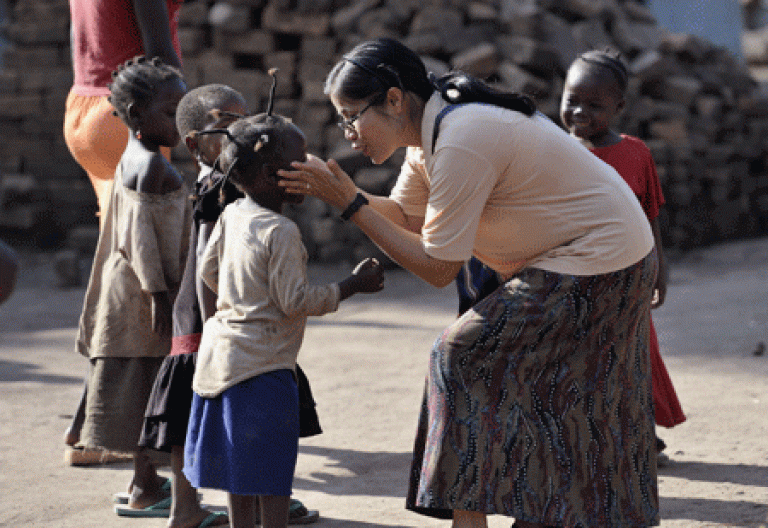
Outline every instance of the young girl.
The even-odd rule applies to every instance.
[[[668,275],[666,262],[662,248],[658,218],[659,208],[665,203],[650,149],[639,139],[628,135],[619,134],[610,128],[612,122],[625,107],[624,95],[627,86],[628,72],[618,55],[608,51],[590,51],[577,58],[568,70],[561,103],[561,118],[564,125],[572,135],[583,143],[598,157],[615,168],[636,194],[651,224],[659,260],[659,273],[655,287],[652,308],[660,307],[665,299]],[[686,419],[661,356],[654,326],[651,321],[650,332],[650,347],[656,425],[671,427],[681,423]],[[657,438],[657,448],[660,452],[665,446],[664,442]],[[662,466],[667,460],[661,452],[658,461]]]
[[[183,452],[192,398],[192,381],[195,365],[195,353],[200,340],[202,328],[196,281],[196,252],[207,240],[207,234],[221,211],[220,181],[223,176],[212,168],[220,149],[220,136],[204,136],[197,140],[196,135],[198,131],[225,126],[247,113],[247,105],[242,95],[230,87],[220,84],[209,84],[191,90],[180,100],[176,115],[177,130],[199,165],[200,171],[193,198],[194,219],[188,243],[187,259],[179,292],[173,307],[173,327],[171,351],[161,365],[149,399],[139,446],[170,453],[172,477],[170,484],[171,495],[164,505],[150,509],[157,517],[169,517],[168,528],[186,526],[217,526],[228,523],[224,512],[210,512],[202,508],[197,492],[189,483],[183,473]],[[150,515],[149,510],[137,510],[118,504],[115,508],[119,515],[129,516]]]
[[[195,393],[185,449],[185,473],[193,486],[227,490],[231,526],[252,528],[257,521],[253,510],[259,497],[262,527],[270,528],[287,526],[292,482],[297,455],[299,432],[298,392],[294,371],[307,317],[335,311],[340,301],[358,292],[378,292],[384,284],[381,266],[371,259],[363,262],[341,283],[318,286],[309,285],[306,275],[306,254],[297,225],[279,213],[288,197],[278,183],[277,170],[289,167],[292,161],[306,159],[304,135],[286,119],[271,115],[271,104],[267,113],[239,120],[228,127],[217,165],[246,196],[225,208],[199,262],[199,274],[217,296],[216,313],[208,319],[203,305],[205,322],[193,383]]]
[[[134,469],[129,507],[140,509],[149,507],[164,498],[162,483],[148,457],[138,446],[145,407],[159,365],[170,350],[171,308],[183,270],[192,209],[182,178],[160,152],[160,147],[174,147],[180,139],[175,125],[175,109],[187,89],[180,72],[156,59],[138,57],[127,62],[113,74],[109,99],[117,114],[131,130],[130,138],[118,165],[110,199],[105,212],[79,326],[76,349],[90,360],[87,400],[80,442],[86,447],[133,453]]]

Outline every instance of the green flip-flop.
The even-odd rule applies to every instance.
[[[117,492],[113,494],[113,503],[120,505],[125,505],[129,504],[131,493],[123,491],[125,492]],[[160,490],[170,495],[171,491],[171,479],[167,478],[161,486]]]
[[[125,505],[115,505],[114,510],[118,516],[129,517],[149,517],[166,518],[170,516],[170,508],[172,501],[171,497],[167,497],[169,498],[163,499],[152,505],[144,508],[135,508]]]

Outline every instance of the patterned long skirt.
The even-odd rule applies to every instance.
[[[454,509],[505,515],[524,521],[559,527],[640,527],[658,525],[657,476],[649,344],[650,299],[657,270],[656,251],[628,269],[596,276],[573,276],[526,268],[449,326],[433,347],[415,448],[406,508],[422,514],[449,519]]]

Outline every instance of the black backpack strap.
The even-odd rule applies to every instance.
[[[444,107],[436,116],[433,130],[432,145],[432,152],[434,155],[434,150],[439,132],[439,128],[440,124],[445,116],[446,115],[453,110],[461,106],[466,103],[460,103],[458,104],[451,104]]]

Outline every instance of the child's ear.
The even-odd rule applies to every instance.
[[[139,118],[139,110],[137,106],[133,101],[127,105],[126,110],[127,115],[129,119],[132,123],[136,123]]]
[[[186,146],[191,153],[196,154],[199,148],[198,137],[198,133],[195,131],[191,131],[185,136],[184,141]]]

